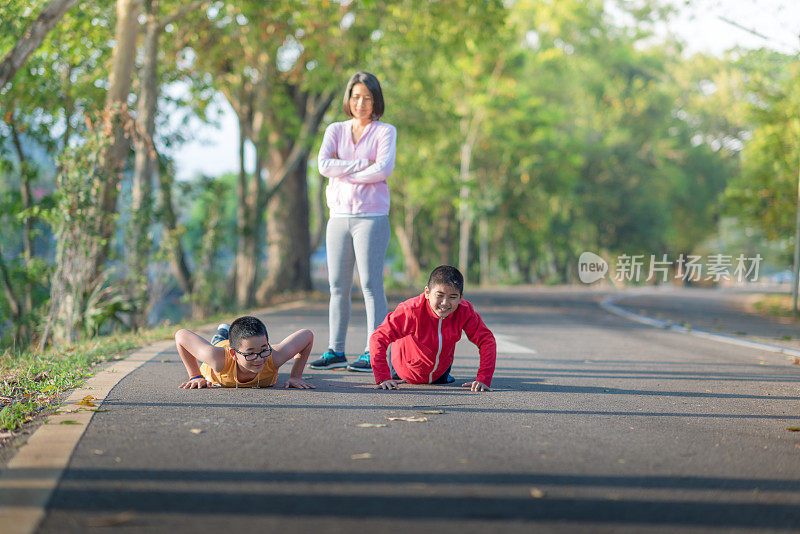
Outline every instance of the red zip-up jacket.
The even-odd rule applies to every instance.
[[[391,378],[386,356],[389,344],[395,343],[392,350],[392,366],[399,377],[410,383],[431,383],[440,377],[452,365],[455,346],[464,332],[469,340],[479,347],[480,364],[476,379],[490,387],[496,359],[496,343],[493,335],[468,301],[462,299],[456,310],[444,319],[439,318],[433,311],[423,293],[400,304],[371,335],[369,342],[370,357],[376,384]]]

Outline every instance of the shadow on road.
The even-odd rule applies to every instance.
[[[559,487],[641,490],[716,490],[749,492],[772,491],[800,493],[800,481],[701,477],[582,476],[578,475],[486,473],[478,474],[354,472],[215,471],[71,469],[64,476],[65,491],[59,491],[49,506],[55,512],[111,513],[124,511],[143,516],[164,511],[208,518],[221,515],[407,520],[418,519],[447,519],[453,521],[492,519],[539,521],[566,521],[574,523],[776,528],[794,528],[800,521],[800,508],[794,505],[745,502],[709,502],[667,499],[556,498],[533,499],[525,494],[527,488],[534,487],[557,491]],[[520,497],[476,495],[492,486],[520,487]],[[414,495],[413,488],[440,486],[452,495]],[[20,479],[37,479],[35,471],[16,473]],[[462,491],[475,488],[475,496],[457,495],[460,486]],[[286,491],[288,484],[297,484],[297,491]],[[120,487],[131,484],[142,485],[139,489]],[[273,483],[284,491],[275,493]],[[399,494],[376,494],[382,490]],[[212,483],[215,489],[211,491],[205,483]]]

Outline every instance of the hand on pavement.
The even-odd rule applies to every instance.
[[[491,388],[485,384],[477,380],[476,381],[463,383],[461,387],[470,387],[471,391],[476,392],[491,391]]]
[[[310,389],[314,389],[316,387],[306,382],[301,379],[289,377],[283,387],[285,388]]]
[[[203,377],[192,379],[184,383],[179,386],[180,388],[189,389],[198,389],[211,387],[212,383]]]
[[[384,389],[389,390],[394,389],[398,389],[399,382],[391,379],[388,379],[376,385],[374,389]]]

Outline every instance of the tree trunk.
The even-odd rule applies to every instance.
[[[134,176],[134,182],[139,181],[143,187],[142,199],[149,198],[149,205],[152,206],[152,190],[148,196],[143,193],[152,188],[153,178],[157,179],[160,192],[160,220],[163,225],[162,235],[170,266],[180,288],[191,299],[195,284],[180,241],[180,235],[172,199],[173,180],[171,175],[159,173],[157,153],[153,142],[155,131],[155,118],[157,111],[157,104],[160,94],[158,74],[158,54],[160,38],[166,27],[191,11],[209,3],[204,1],[196,1],[186,5],[157,21],[158,0],[148,0],[145,10],[148,15],[145,37],[145,50],[140,83],[145,94],[140,95],[138,118],[139,130],[142,139],[136,139],[136,155]]]
[[[310,243],[307,186],[307,165],[301,165],[286,177],[280,189],[271,196],[267,208],[267,248],[267,262],[268,276],[257,295],[259,303],[265,303],[275,294],[291,290],[311,290],[310,261]],[[273,159],[272,163],[282,167],[283,161]],[[305,149],[304,161],[308,158],[311,149]],[[270,174],[279,171],[275,168]]]
[[[255,213],[258,199],[251,194],[254,182],[259,180],[259,176],[254,176],[248,181],[248,174],[245,167],[245,147],[252,120],[251,106],[247,105],[240,110],[239,123],[240,130],[239,145],[240,168],[236,187],[238,208],[237,225],[237,250],[235,262],[235,292],[236,304],[240,309],[253,306],[257,266],[258,261],[256,247],[257,229]],[[250,100],[245,97],[242,101]],[[256,175],[260,170],[256,169]]]
[[[19,340],[23,337],[22,326],[22,317],[23,315],[22,306],[13,289],[9,273],[3,257],[2,247],[0,245],[0,279],[2,282],[3,292],[8,304],[15,330],[15,340]]]
[[[209,211],[203,219],[203,234],[200,249],[197,253],[197,270],[195,290],[191,295],[192,313],[193,317],[202,319],[209,315],[215,308],[214,304],[219,304],[219,299],[214,290],[214,268],[213,261],[215,254],[219,247],[221,238],[221,214],[214,206],[210,206]]]
[[[438,262],[439,265],[448,264],[452,263],[453,254],[454,232],[453,226],[454,224],[454,215],[452,206],[448,205],[443,207],[440,212],[438,218],[435,236],[436,249],[439,253]]]
[[[0,64],[0,90],[4,87],[15,75],[24,64],[32,53],[41,45],[47,35],[68,10],[76,4],[78,0],[52,0],[49,4],[45,7],[37,18],[6,56]]]
[[[316,228],[312,240],[311,249],[312,253],[323,244],[325,239],[327,220],[326,216],[325,177],[317,173],[319,181],[319,185],[315,192],[315,197],[314,210],[316,214]]]
[[[469,197],[470,193],[469,182],[472,151],[478,139],[479,131],[486,114],[486,109],[480,106],[466,122],[462,123],[462,130],[465,137],[461,149],[459,177],[460,188],[459,219],[459,269],[463,274],[465,283],[467,283],[469,263],[469,247],[472,221],[469,206]],[[487,91],[490,100],[498,85],[497,81],[502,71],[504,64],[504,56],[500,56],[496,62],[487,84]]]
[[[64,87],[63,91],[64,99],[64,105],[65,127],[62,139],[62,145],[61,149],[62,153],[69,147],[69,139],[72,133],[72,128],[70,122],[74,109],[75,104],[71,92],[72,87],[71,76],[73,72],[73,68],[70,64],[64,74]],[[61,165],[59,162],[56,174],[60,174],[61,170]]]
[[[471,228],[471,220],[469,210],[469,200],[470,190],[468,184],[470,169],[472,147],[475,141],[475,135],[467,135],[468,139],[462,144],[461,151],[459,178],[460,187],[459,200],[459,250],[458,267],[464,277],[465,285],[468,277],[469,257],[469,247]]]
[[[138,134],[134,140],[135,155],[132,190],[131,219],[127,234],[128,296],[138,306],[133,316],[133,327],[138,328],[145,326],[147,315],[148,275],[147,271],[150,258],[151,242],[147,232],[152,219],[152,188],[153,178],[157,168],[157,156],[153,142],[159,89],[158,84],[158,56],[161,27],[158,20],[158,0],[145,0],[144,5],[146,17],[144,40],[143,61],[139,76],[139,93],[136,124]]]
[[[243,75],[238,78],[238,92],[223,90],[236,115],[239,128],[239,172],[236,184],[237,212],[236,225],[236,249],[232,281],[236,306],[241,309],[250,307],[254,304],[258,264],[258,232],[263,214],[260,179],[262,147],[259,142],[263,112],[258,108],[265,96],[266,90],[266,74],[262,74],[255,84],[251,83],[250,78]],[[254,175],[250,177],[246,171],[245,154],[247,140],[252,141],[257,151],[257,161]]]
[[[27,212],[32,206],[32,198],[28,165],[22,146],[16,124],[13,120],[10,125],[11,135],[19,160],[20,170],[20,187],[22,210]],[[23,259],[26,268],[30,267],[34,254],[33,228],[35,219],[28,213],[24,218],[22,231]],[[33,286],[29,281],[24,284],[22,303],[19,315],[20,320],[33,310]],[[20,335],[27,335],[26,329],[23,325],[19,325]]]
[[[421,269],[413,243],[414,230],[413,223],[417,211],[408,206],[404,206],[404,225],[395,225],[395,232],[402,251],[407,282],[412,285],[418,281],[421,273]]]
[[[187,295],[191,296],[194,289],[193,281],[180,240],[181,233],[178,228],[177,219],[172,200],[172,177],[167,173],[159,174],[159,187],[161,195],[160,218],[163,225],[163,235],[164,247],[167,252],[172,271],[182,291]]]
[[[489,230],[488,219],[486,215],[482,215],[479,220],[478,226],[479,242],[479,261],[480,271],[479,282],[481,285],[485,285],[489,283],[490,274],[489,259]]]
[[[285,130],[276,123],[274,115],[268,115],[265,119],[271,121],[269,175],[267,194],[267,260],[268,276],[257,292],[258,303],[265,303],[275,294],[295,290],[311,290],[310,263],[311,247],[309,231],[309,205],[307,183],[307,169],[312,140],[318,131],[325,112],[333,100],[335,92],[328,91],[312,96],[299,92],[294,93],[296,110],[302,124],[299,134],[286,147],[278,148],[278,133]]]
[[[131,121],[127,102],[132,83],[138,26],[138,16],[141,0],[117,0],[117,22],[115,32],[116,45],[113,54],[104,114],[103,130],[107,138],[113,140],[101,156],[101,171],[94,177],[99,199],[99,206],[102,210],[99,219],[99,234],[102,244],[97,253],[90,263],[96,277],[107,258],[110,245],[115,229],[112,215],[116,212],[121,170],[130,149],[129,137],[131,126]]]
[[[75,340],[85,317],[86,300],[90,292],[106,279],[100,271],[106,260],[115,229],[114,219],[121,169],[129,149],[127,133],[130,123],[127,101],[131,86],[138,22],[139,0],[117,0],[116,46],[113,51],[111,72],[106,100],[101,136],[93,131],[88,135],[97,146],[98,162],[88,179],[82,166],[96,156],[84,154],[87,162],[71,162],[71,168],[63,168],[56,182],[64,195],[61,208],[72,215],[60,221],[57,231],[56,269],[52,278],[48,318],[39,348],[44,348],[52,331],[60,343],[69,343]]]

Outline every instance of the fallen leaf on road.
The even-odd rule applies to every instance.
[[[532,425],[522,425],[522,428],[533,428]]]
[[[88,401],[94,401],[98,399],[92,395],[88,395],[82,398],[84,399],[81,400]]]
[[[538,488],[534,487],[530,489],[530,493],[531,497],[538,499],[540,499],[544,497],[545,496],[545,492]]]
[[[432,410],[426,410],[418,411],[418,413],[429,414],[443,414],[445,413],[444,410],[436,409]]]
[[[385,427],[388,425],[384,424],[366,423],[362,423],[357,425],[358,427],[365,428],[372,428]]]
[[[419,422],[424,422],[428,420],[428,418],[426,417],[387,417],[388,420],[393,421]]]
[[[134,513],[129,511],[125,511],[113,515],[94,518],[89,520],[89,525],[93,527],[106,527],[123,525],[130,522],[134,517]]]
[[[204,431],[201,429],[197,428],[194,428],[190,429],[190,432],[194,434],[200,434]]]
[[[792,432],[800,432],[800,427],[794,426],[789,426],[791,427],[787,427],[786,430]]]
[[[107,412],[112,411],[109,409],[103,409],[95,408],[90,410],[90,411],[95,412]]]
[[[64,420],[59,423],[61,424],[72,425],[76,425],[80,424],[79,422],[72,420]]]
[[[93,454],[97,455],[99,455],[97,456],[105,454],[103,450],[95,449],[94,451],[93,449]]]
[[[371,459],[372,458],[372,454],[367,452],[368,453],[362,453],[350,455],[352,460]]]
[[[793,365],[800,365],[800,358],[794,356]]]

